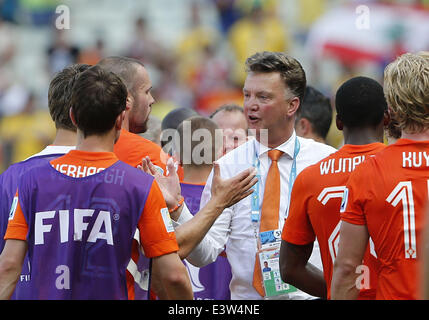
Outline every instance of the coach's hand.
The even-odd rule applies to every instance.
[[[228,208],[253,193],[254,190],[251,188],[257,183],[256,173],[256,169],[252,167],[245,170],[233,177],[229,179],[223,180],[221,177],[219,165],[217,162],[214,162],[213,167],[213,175],[212,186],[211,190],[212,198],[216,200],[216,203],[224,208]]]

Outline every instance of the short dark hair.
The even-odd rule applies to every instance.
[[[217,114],[223,111],[228,112],[240,112],[244,114],[244,108],[236,104],[225,104],[216,109],[209,117],[211,119]]]
[[[72,112],[79,130],[83,131],[84,137],[92,135],[103,135],[113,128],[117,117],[121,112],[125,110],[127,94],[127,90],[121,79],[113,73],[105,70],[98,66],[94,66],[80,74],[74,85],[71,101]]]
[[[286,87],[290,89],[294,95],[296,95],[302,103],[303,100],[306,86],[306,76],[301,64],[294,58],[282,52],[271,52],[265,51],[263,52],[259,52],[249,57],[246,61],[246,72],[267,73],[278,72],[283,80]]]
[[[185,107],[181,107],[172,110],[162,119],[161,126],[161,144],[163,148],[168,142],[170,142],[172,138],[166,140],[165,134],[163,134],[163,131],[169,129],[175,129],[185,120],[193,116],[199,115],[194,109]]]
[[[132,58],[120,56],[111,56],[103,59],[96,64],[108,71],[112,72],[119,76],[125,85],[128,91],[134,96],[134,92],[136,68],[139,66],[145,67],[142,61]]]
[[[311,124],[315,133],[325,140],[331,125],[333,112],[331,104],[330,99],[314,88],[315,87],[308,86],[306,87],[304,98],[298,111],[296,121],[302,118],[307,119]]]
[[[375,127],[383,120],[384,113],[387,109],[387,104],[384,95],[382,86],[376,81],[370,78],[364,77],[355,77],[343,83],[336,93],[336,99],[335,104],[338,118],[343,122],[344,126],[351,128],[362,127]]]
[[[65,68],[54,76],[50,83],[48,93],[48,106],[51,117],[54,122],[57,129],[64,129],[73,131],[77,131],[71,120],[69,114],[73,85],[80,74],[91,67],[86,64],[75,64]]]
[[[186,119],[177,127],[177,136],[174,141],[174,150],[179,153],[180,161],[182,165],[189,165],[193,166],[206,165],[211,165],[217,158],[218,152],[220,148],[220,144],[216,146],[216,131],[219,127],[214,121],[209,118],[201,116],[193,116]],[[193,133],[199,129],[206,129],[210,135],[210,139],[205,139],[202,136],[202,141],[194,141],[192,138],[191,141],[186,141],[185,137],[193,137]],[[198,156],[207,161],[203,163],[198,163],[194,157],[194,150],[196,146],[200,147],[203,143],[203,147]],[[184,163],[184,156],[185,144],[188,144],[190,153],[190,163]],[[184,133],[185,125],[186,121],[190,126],[190,132]],[[205,154],[205,150],[210,150],[211,154],[209,155]]]

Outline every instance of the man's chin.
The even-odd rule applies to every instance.
[[[147,124],[145,123],[144,125],[140,126],[138,126],[130,127],[130,132],[134,133],[135,134],[141,134],[146,132],[147,130]]]

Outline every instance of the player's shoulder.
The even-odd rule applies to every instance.
[[[18,162],[11,165],[0,175],[0,179],[5,179],[8,177],[10,177],[16,175],[22,168],[22,162]]]
[[[140,169],[132,166],[125,162],[119,159],[115,164],[106,169],[107,170],[119,170],[125,172],[123,173],[127,175],[131,178],[128,180],[132,180],[134,181],[138,179],[146,179],[151,181],[155,178],[152,175],[148,174]]]
[[[307,139],[303,138],[305,143],[305,147],[309,148],[308,151],[311,151],[311,147],[320,148],[321,152],[317,153],[307,152],[305,156],[310,159],[308,166],[304,167],[302,171],[298,174],[297,180],[306,181],[310,181],[309,185],[315,184],[315,177],[319,177],[326,176],[327,167],[331,166],[331,159],[337,158],[341,156],[342,151],[334,148],[328,145],[323,144],[315,141],[311,139]]]
[[[17,187],[24,188],[38,188],[36,184],[45,178],[49,176],[50,170],[54,170],[49,162],[50,157],[37,157],[35,158],[31,158],[21,162],[17,163],[9,168],[5,174],[8,174],[2,182],[2,188],[9,188],[9,192],[11,191],[15,192]],[[41,185],[45,186],[42,182]]]
[[[152,150],[160,151],[162,149],[161,146],[152,141],[141,136],[137,135],[139,143],[146,146]]]
[[[122,129],[120,138],[117,143],[125,142],[128,143],[133,143],[139,145],[143,145],[150,148],[158,150],[162,149],[159,145],[154,142],[143,137],[138,134],[133,133]]]
[[[10,178],[14,179],[18,179],[21,175],[31,170],[32,169],[37,168],[49,162],[49,160],[53,159],[54,157],[46,155],[44,156],[40,156],[32,157],[20,162],[15,163],[8,167],[8,169],[4,171],[0,176],[4,179]],[[60,156],[62,155],[56,155],[56,157]]]
[[[0,189],[5,192],[9,192],[10,190],[9,189],[16,187],[16,183],[17,179],[20,175],[21,169],[21,164],[19,163],[15,163],[8,167],[0,176]]]
[[[394,146],[393,148],[391,144],[382,148],[373,154],[370,155],[366,157],[366,159],[362,164],[358,166],[355,171],[362,167],[364,167],[358,171],[368,171],[373,169],[378,171],[380,166],[383,166],[383,163],[387,164],[388,163],[395,162],[395,160],[400,156],[396,151]]]
[[[324,158],[313,164],[309,165],[302,170],[298,175],[296,179],[295,183],[303,185],[304,188],[308,188],[313,187],[317,188],[321,184],[326,183],[326,179],[331,179],[330,176],[326,174],[326,167],[330,165],[330,161],[334,158],[334,153]]]
[[[355,170],[350,173],[349,182],[354,181],[360,181],[362,185],[365,182],[367,187],[371,183],[377,184],[378,179],[368,179],[368,177],[376,177],[376,176],[380,177],[380,166],[376,163],[379,161],[375,158],[378,157],[379,153],[384,151],[384,149],[379,152],[366,158],[363,162],[356,167]]]
[[[154,142],[147,139],[137,134],[132,133],[122,129],[120,137],[116,143],[114,147],[114,151],[117,156],[123,161],[134,166],[141,164],[142,157],[148,156],[155,165],[159,166],[163,171],[168,158],[168,156],[159,145]]]

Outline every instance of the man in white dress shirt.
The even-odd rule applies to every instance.
[[[257,164],[259,184],[256,192],[259,199],[259,206],[261,208],[267,174],[272,161],[268,157],[268,150],[277,149],[284,152],[278,161],[280,176],[280,205],[278,223],[278,229],[282,229],[287,213],[291,185],[296,175],[306,167],[317,162],[337,150],[335,148],[308,139],[297,137],[294,128],[296,113],[303,98],[306,85],[305,72],[298,61],[284,53],[264,52],[253,55],[246,60],[247,76],[243,89],[244,97],[244,109],[249,128],[255,137],[227,154],[218,160],[222,178],[229,178],[248,168]],[[226,245],[226,253],[232,269],[232,278],[230,286],[232,299],[251,300],[264,299],[253,287],[254,268],[257,249],[257,236],[259,228],[259,222],[252,221],[252,196],[242,200],[233,206],[224,210],[201,243],[187,258],[194,265],[203,266],[214,261]],[[211,197],[212,172],[204,189],[200,206],[203,207]],[[301,291],[296,291],[282,295],[281,299],[310,299],[314,298]],[[322,269],[319,250],[316,243],[310,261]],[[188,219],[182,215],[177,222],[182,223]]]

